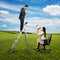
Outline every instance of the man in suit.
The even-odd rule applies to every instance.
[[[24,24],[24,19],[26,14],[25,11],[26,10],[28,9],[28,5],[25,5],[22,9],[21,7],[20,16],[19,14],[20,26],[20,31],[22,31]]]

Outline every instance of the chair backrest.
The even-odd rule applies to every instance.
[[[52,34],[50,34],[48,38],[48,40],[49,44],[50,44],[52,36]]]

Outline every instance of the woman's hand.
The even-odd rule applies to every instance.
[[[39,29],[40,29],[42,28],[37,28],[36,32],[37,36],[38,34]]]
[[[37,30],[41,29],[42,28],[37,28]]]

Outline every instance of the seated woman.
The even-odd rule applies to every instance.
[[[38,38],[37,41],[35,50],[40,51],[39,46],[40,48],[40,44],[44,44],[44,40],[46,40],[46,28],[44,27],[40,28],[37,28],[37,33],[40,37],[41,34],[41,38]]]

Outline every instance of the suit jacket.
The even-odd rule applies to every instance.
[[[20,15],[19,16],[19,20],[21,17],[25,18],[25,9],[23,8],[21,8]]]

